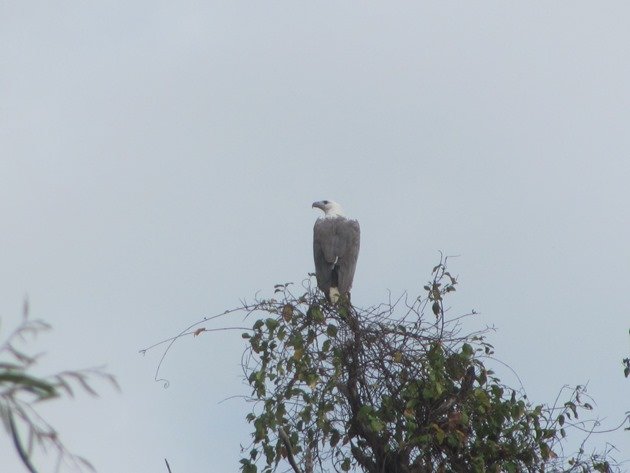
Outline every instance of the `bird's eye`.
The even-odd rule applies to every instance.
[[[325,200],[323,201],[324,205],[330,204],[329,203],[329,201]]]

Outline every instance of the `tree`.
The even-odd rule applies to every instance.
[[[572,457],[559,457],[567,428],[576,423],[581,410],[592,410],[583,387],[576,387],[565,402],[554,406],[532,405],[521,390],[504,385],[485,364],[495,351],[486,338],[488,330],[465,334],[463,322],[469,315],[450,317],[444,307],[445,298],[456,289],[457,281],[442,261],[433,269],[431,280],[424,287],[424,296],[413,299],[402,298],[362,310],[346,301],[331,306],[307,284],[304,293],[295,297],[289,284],[276,286],[276,297],[242,306],[248,314],[263,313],[243,336],[249,343],[243,365],[255,407],[246,419],[253,424],[253,441],[241,463],[243,473],[272,472],[285,460],[295,473],[356,470],[371,473],[592,471],[611,472],[614,466],[605,454],[586,455],[581,451]]]
[[[80,471],[87,469],[94,470],[91,464],[84,458],[70,452],[62,442],[58,433],[38,412],[36,408],[37,403],[67,396],[73,396],[77,387],[94,396],[98,395],[90,383],[94,377],[104,378],[117,387],[114,377],[100,369],[66,371],[43,377],[33,375],[31,371],[37,361],[37,357],[29,355],[18,347],[19,343],[34,337],[51,327],[41,320],[31,320],[28,315],[28,305],[25,301],[22,322],[0,345],[0,418],[14,445],[16,451],[27,470],[32,473],[38,472],[33,457],[34,450],[38,448],[45,452],[51,450],[57,453],[57,471],[63,463],[68,463]]]
[[[522,390],[505,385],[487,365],[495,359],[493,346],[486,340],[491,329],[465,332],[465,323],[474,313],[452,316],[444,302],[456,289],[457,279],[449,272],[444,258],[433,269],[420,297],[403,297],[368,308],[360,308],[344,300],[332,305],[313,288],[311,274],[296,296],[291,283],[276,285],[274,298],[260,299],[191,325],[176,336],[140,351],[142,353],[168,342],[162,360],[179,337],[243,327],[195,328],[234,312],[245,312],[247,317],[259,316],[241,336],[248,342],[241,364],[252,394],[247,399],[255,406],[245,419],[253,425],[252,440],[240,462],[243,473],[271,472],[288,466],[296,473],[360,471],[366,473],[492,472],[604,472],[621,471],[609,455],[610,450],[586,454],[583,447],[574,455],[564,455],[564,440],[571,429],[592,434],[598,421],[582,421],[578,416],[593,409],[584,386],[562,390],[552,405],[533,405]],[[154,377],[159,381],[160,364]]]

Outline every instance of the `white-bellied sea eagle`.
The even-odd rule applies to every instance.
[[[335,303],[342,294],[349,299],[360,246],[360,227],[358,221],[346,218],[340,205],[334,201],[324,200],[312,203],[312,208],[319,208],[324,212],[324,216],[317,219],[314,225],[313,245],[317,284],[329,301]]]

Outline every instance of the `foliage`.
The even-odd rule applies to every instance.
[[[293,295],[289,284],[276,286],[276,298],[243,306],[248,312],[263,314],[243,336],[248,342],[243,367],[255,407],[246,419],[253,425],[253,441],[241,463],[243,473],[272,472],[286,459],[295,472],[360,470],[369,473],[385,472],[392,473],[456,472],[613,471],[606,455],[585,455],[583,451],[569,458],[561,456],[566,429],[576,424],[580,410],[591,410],[582,386],[573,390],[566,401],[552,406],[532,405],[520,389],[513,389],[503,384],[486,364],[495,351],[486,338],[488,330],[463,334],[463,321],[469,315],[450,317],[444,305],[445,298],[456,289],[457,279],[448,272],[445,259],[436,266],[422,296],[411,300],[403,298],[366,309],[358,308],[345,301],[337,305],[330,305],[306,284],[306,292],[298,297]]]
[[[15,447],[16,451],[25,467],[32,473],[37,472],[33,456],[36,449],[46,452],[50,449],[56,452],[56,471],[60,471],[61,465],[68,464],[80,471],[85,469],[94,470],[91,464],[85,459],[72,453],[65,447],[56,431],[36,410],[37,403],[54,399],[64,395],[73,397],[77,387],[93,396],[98,395],[89,382],[95,377],[103,377],[116,386],[115,378],[99,369],[61,372],[50,376],[40,377],[31,373],[38,357],[29,355],[18,348],[18,344],[36,336],[43,331],[49,330],[50,326],[41,320],[31,320],[28,316],[28,304],[25,303],[22,322],[4,341],[0,342],[0,418]]]

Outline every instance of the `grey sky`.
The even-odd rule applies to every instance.
[[[422,286],[442,250],[456,256],[450,268],[460,276],[460,289],[452,301],[453,312],[481,311],[471,328],[495,324],[499,331],[491,337],[499,358],[516,370],[533,402],[551,402],[563,384],[587,383],[607,428],[618,422],[630,407],[620,361],[630,351],[628,310],[630,135],[629,4],[622,2],[485,3],[403,2],[16,2],[0,1],[0,284],[2,331],[18,322],[23,294],[30,296],[33,317],[44,318],[55,327],[36,347],[47,350],[41,371],[106,364],[123,386],[121,395],[102,385],[102,398],[57,402],[44,408],[70,448],[91,460],[101,472],[164,472],[163,457],[179,472],[236,471],[240,443],[248,445],[247,407],[237,399],[218,404],[223,398],[249,392],[240,379],[239,357],[244,346],[239,334],[201,337],[178,345],[163,367],[172,385],[166,390],[151,381],[159,353],[140,358],[137,351],[201,318],[237,305],[240,298],[271,294],[275,282],[300,281],[312,268],[312,201],[333,198],[362,223],[362,245],[352,299],[363,306]],[[618,459],[630,458],[628,432],[594,438],[597,445],[609,440],[619,448]],[[13,454],[6,438],[0,437],[0,459]],[[501,373],[509,384],[519,383],[507,370]],[[21,471],[16,459],[8,471]]]

